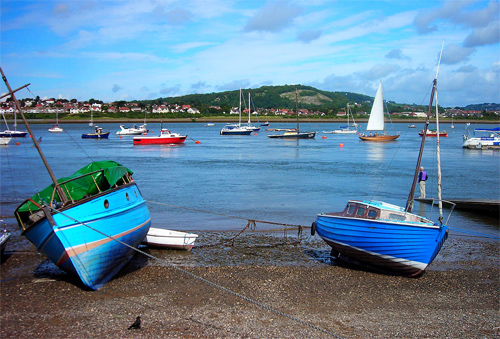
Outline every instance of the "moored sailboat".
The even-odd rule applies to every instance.
[[[58,123],[58,113],[56,113],[56,124],[47,130],[52,133],[60,133],[64,131],[63,128],[60,127]]]
[[[350,109],[349,103],[347,103],[347,113],[346,111],[347,119],[347,125],[348,126],[342,127],[338,130],[334,130],[333,133],[336,134],[354,134],[358,132],[357,125],[354,120],[354,115],[353,117],[352,112]],[[349,120],[349,115],[351,115],[352,116],[353,124],[355,128],[354,129],[350,129]]]
[[[295,99],[296,97],[296,122],[297,126],[296,129],[291,129],[287,130],[282,134],[276,134],[268,135],[269,138],[292,139],[314,139],[316,134],[316,132],[300,132],[299,125],[299,121],[298,100],[298,92],[296,88]]]
[[[384,111],[383,104],[383,95],[382,82],[380,82],[373,104],[367,126],[365,131],[375,131],[374,135],[371,133],[368,135],[364,134],[360,134],[359,137],[361,140],[368,141],[389,141],[396,140],[400,135],[392,135],[386,134],[385,129]]]
[[[242,92],[240,87],[239,98],[239,120],[238,124],[228,124],[223,127],[220,132],[220,135],[249,135],[254,131],[251,129],[247,128],[247,126],[241,126],[241,104]]]
[[[145,201],[132,177],[132,171],[116,162],[108,161],[93,162],[68,177],[57,179],[47,161],[37,141],[1,68],[1,73],[11,96],[17,107],[51,179],[52,184],[23,202],[14,212],[22,235],[35,245],[38,251],[44,255],[57,266],[71,275],[78,278],[85,287],[96,290],[108,281],[131,259],[135,250],[147,234],[151,223],[151,218]]]
[[[341,260],[352,261],[388,273],[406,276],[417,276],[423,273],[439,252],[447,237],[448,227],[443,222],[443,217],[441,193],[441,177],[439,135],[437,139],[437,167],[439,216],[437,222],[422,216],[412,213],[415,190],[426,138],[424,134],[422,140],[412,185],[405,208],[379,201],[367,201],[349,200],[344,210],[340,212],[318,214],[310,232],[314,235],[316,232],[332,249],[332,255]],[[435,95],[437,107],[437,75],[436,73],[429,105],[429,112],[425,128],[427,130],[432,109],[433,100]],[[438,118],[436,115],[436,123],[439,130]]]

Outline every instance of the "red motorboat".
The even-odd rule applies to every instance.
[[[436,137],[437,135],[437,131],[435,130],[427,130],[426,136],[429,137]],[[440,131],[439,134],[440,137],[448,137],[448,133],[445,131]],[[418,133],[420,134],[418,135],[423,136],[424,132],[422,129],[422,131]]]
[[[179,144],[184,142],[188,135],[181,135],[162,128],[159,136],[138,136],[133,138],[133,145],[152,144]]]

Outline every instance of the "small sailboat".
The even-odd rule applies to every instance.
[[[453,118],[452,116],[452,120],[450,128],[453,129],[454,129]]]
[[[347,113],[346,111],[347,119],[347,126],[343,127],[342,127],[338,130],[334,130],[333,133],[336,134],[354,134],[358,132],[357,128],[357,124],[355,123],[354,118],[350,109],[349,102],[347,105]],[[354,123],[353,124],[355,127],[355,129],[350,129],[349,124],[349,115],[351,115]]]
[[[58,114],[56,111],[56,124],[47,130],[50,132],[53,133],[59,133],[64,131],[58,124]]]
[[[290,129],[286,131],[282,134],[276,134],[268,135],[269,138],[292,139],[314,139],[316,134],[316,132],[300,132],[299,125],[299,121],[298,100],[298,92],[296,88],[295,98],[296,96],[296,120],[297,128],[295,129]]]
[[[412,213],[415,191],[426,138],[424,134],[422,139],[413,181],[405,207],[372,200],[368,201],[349,200],[344,210],[340,212],[318,214],[311,228],[312,236],[316,233],[332,248],[331,253],[340,260],[350,261],[388,273],[412,277],[422,274],[439,252],[448,235],[448,227],[443,222],[443,214],[441,192],[441,176],[439,136],[437,138],[437,148],[436,152],[437,170],[439,216],[436,222],[422,216]],[[437,102],[437,72],[433,84],[425,130],[427,130],[433,107],[433,100],[436,96],[436,123],[439,130]]]
[[[228,124],[224,126],[220,132],[220,135],[249,135],[254,131],[251,129],[249,129],[245,126],[241,126],[241,106],[242,92],[240,87],[239,100],[239,120],[238,124]]]
[[[17,114],[15,112],[14,115],[14,130],[10,130],[4,115],[3,113],[2,115],[7,129],[2,132],[0,132],[0,138],[7,138],[20,137],[24,137],[29,133],[26,131],[17,131],[17,117],[16,119]]]
[[[365,134],[360,134],[359,137],[361,140],[368,141],[389,141],[396,140],[400,135],[390,135],[386,134],[385,129],[384,111],[383,104],[383,95],[382,82],[380,82],[373,104],[367,126],[365,131],[378,131],[373,134],[371,132],[369,135]],[[380,130],[382,132],[380,135]]]
[[[256,132],[260,131],[260,127],[258,126],[253,126],[251,123],[251,96],[249,91],[248,96],[249,103],[248,108],[248,122],[246,128],[251,130],[252,132]]]
[[[71,275],[78,278],[85,287],[96,290],[112,278],[132,257],[135,250],[147,234],[151,224],[151,217],[147,206],[136,183],[132,178],[132,171],[113,161],[92,162],[70,176],[58,179],[56,178],[41,149],[3,72],[0,67],[1,74],[11,96],[17,107],[51,179],[52,184],[26,200],[18,206],[14,213],[22,235],[35,245],[37,250],[57,266]]]
[[[93,126],[93,112],[91,109],[91,115],[90,119],[89,126]]]

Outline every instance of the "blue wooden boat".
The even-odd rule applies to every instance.
[[[426,136],[424,132],[421,144],[413,181],[405,208],[378,201],[363,201],[349,200],[345,209],[341,212],[318,214],[311,228],[311,235],[317,233],[332,249],[332,256],[342,260],[349,261],[389,273],[412,277],[421,275],[439,252],[447,237],[448,227],[443,222],[443,215],[441,193],[441,177],[439,135],[437,137],[437,168],[439,217],[437,223],[412,212],[415,192]],[[433,84],[426,124],[424,131],[428,132],[429,118],[432,114],[432,108],[433,99],[436,94],[437,74]],[[439,133],[439,119],[436,115],[436,125]]]
[[[22,203],[14,212],[22,234],[36,246],[37,250],[66,272],[80,279],[84,286],[96,290],[108,281],[131,259],[137,246],[142,242],[149,230],[151,223],[151,217],[145,201],[132,177],[132,171],[116,162],[110,161],[93,162],[67,177],[56,179],[43,153],[1,68],[1,73],[9,91],[26,125],[35,146],[52,180],[52,184]]]
[[[319,214],[312,228],[312,233],[317,233],[332,249],[332,256],[349,261],[354,261],[382,271],[407,276],[419,276],[434,259],[440,250],[446,239],[448,227],[436,224],[430,220],[408,212],[402,207],[377,201],[358,201],[350,200],[343,212],[335,213]]]

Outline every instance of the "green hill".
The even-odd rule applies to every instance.
[[[297,88],[298,94],[299,108],[314,109],[321,109],[325,110],[345,107],[348,102],[364,103],[373,101],[372,97],[355,93],[343,92],[331,92],[319,90],[311,86],[297,85],[285,85],[283,86],[264,86],[254,89],[242,89],[244,94],[244,100],[248,101],[248,93],[250,90],[252,101],[252,107],[268,109],[275,108],[293,108],[295,105],[295,91]],[[236,107],[239,103],[239,90],[215,93],[199,94],[193,94],[176,97],[166,97],[141,102],[148,103],[155,103],[159,104],[165,102],[171,103],[188,104],[198,107],[209,106],[221,106]]]

